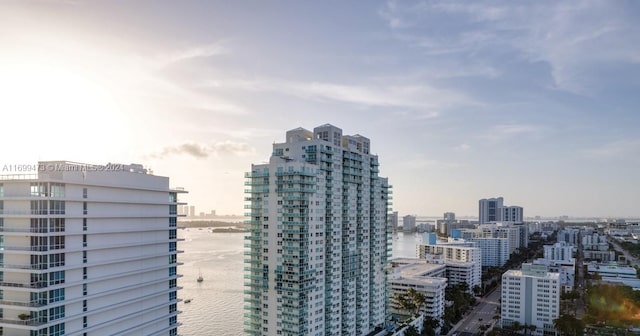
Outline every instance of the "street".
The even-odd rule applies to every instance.
[[[453,327],[451,331],[447,334],[450,335],[456,333],[461,336],[470,335],[474,334],[480,330],[480,326],[486,324],[492,324],[494,321],[493,316],[500,313],[496,310],[499,305],[499,300],[501,296],[501,288],[499,285],[495,290],[486,297],[478,299],[479,303],[474,307],[472,311]]]

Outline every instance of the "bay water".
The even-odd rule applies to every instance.
[[[189,228],[178,231],[178,237],[186,240],[179,243],[179,249],[185,252],[178,255],[178,260],[184,264],[178,268],[179,273],[183,275],[178,281],[178,285],[183,288],[177,293],[183,301],[178,304],[178,309],[183,312],[177,317],[180,323],[179,334],[185,336],[200,336],[213,335],[236,336],[243,335],[243,297],[244,239],[245,233],[236,233],[216,232],[206,228]],[[417,234],[405,234],[401,232],[393,235],[393,257],[415,257],[415,245],[421,241],[421,236]],[[204,277],[202,282],[196,281],[200,273]]]

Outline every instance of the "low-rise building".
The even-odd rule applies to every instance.
[[[531,331],[531,335],[541,335],[554,332],[553,320],[559,317],[559,305],[560,287],[559,274],[548,271],[547,267],[543,265],[536,265],[524,263],[521,270],[510,270],[504,273],[502,277],[501,319],[503,327],[508,327],[517,322],[521,325],[535,325],[537,330]]]
[[[406,314],[398,304],[396,298],[400,294],[406,293],[411,288],[423,294],[426,300],[423,308],[422,313],[435,319],[441,319],[444,313],[445,294],[445,289],[447,285],[447,279],[444,277],[445,273],[445,265],[431,264],[425,260],[415,259],[401,259],[392,261],[392,272],[389,279],[390,297],[390,309],[392,313],[401,314]]]
[[[481,286],[481,253],[479,247],[465,246],[461,246],[456,243],[437,242],[436,244],[421,244],[417,245],[417,258],[424,259],[429,263],[442,264],[446,265],[446,275],[449,284],[454,285],[461,283],[466,283],[471,291],[476,286]]]

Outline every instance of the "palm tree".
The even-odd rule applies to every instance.
[[[396,296],[396,301],[399,307],[403,310],[407,311],[413,315],[417,315],[423,307],[426,301],[426,298],[424,294],[415,290],[414,288],[410,288],[404,293],[398,293]]]

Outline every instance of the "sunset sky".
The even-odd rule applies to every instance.
[[[331,123],[343,129],[344,134],[361,134],[371,139],[372,151],[380,156],[381,172],[394,186],[394,209],[402,214],[439,215],[446,211],[477,217],[478,198],[503,196],[507,205],[523,205],[526,216],[640,216],[640,1],[523,1],[519,2],[417,1],[44,1],[3,1],[0,5],[0,112],[2,125],[0,166],[48,160],[65,160],[93,163],[140,163],[190,191],[183,199],[202,211],[243,214],[243,173],[270,156],[272,143],[284,141],[285,130]]]

